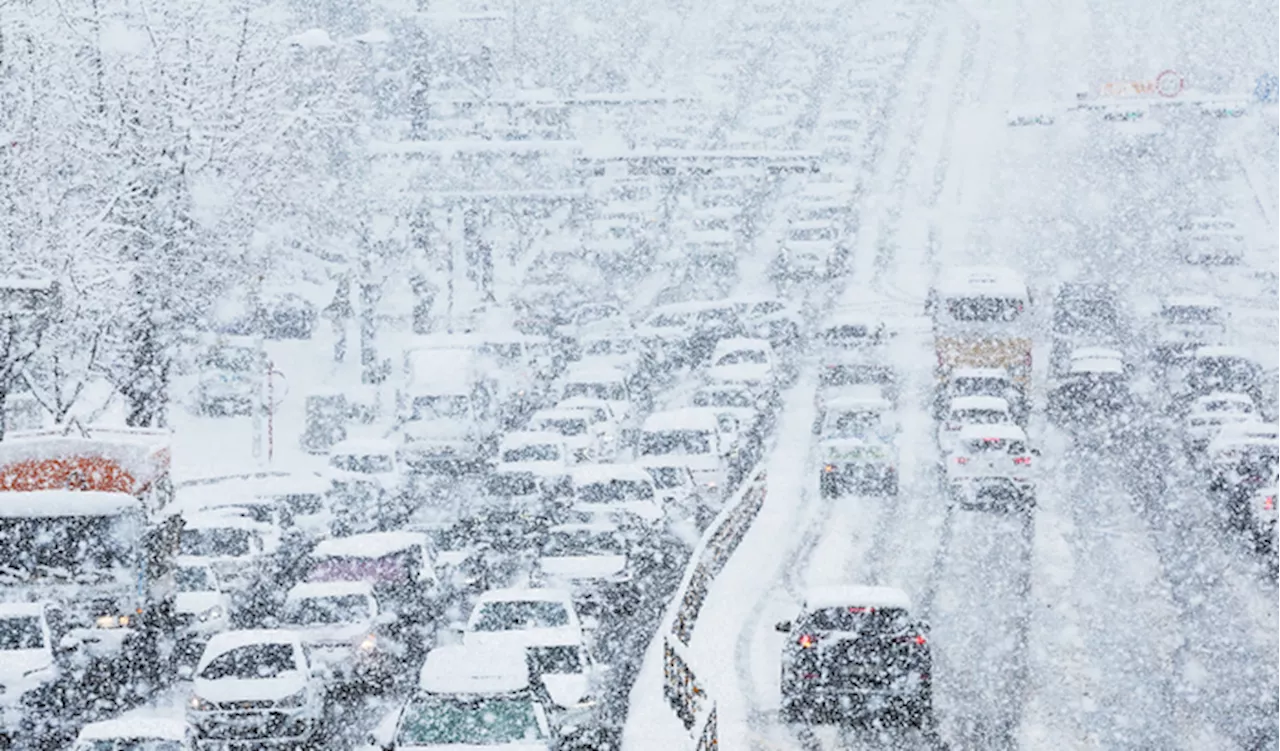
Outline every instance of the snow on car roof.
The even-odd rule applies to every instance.
[[[1027,287],[1021,276],[1011,269],[999,267],[961,267],[941,270],[936,288],[941,296],[982,295],[992,295],[997,294],[1023,298],[1027,297]]]
[[[971,410],[994,410],[1009,411],[1008,401],[1003,398],[990,396],[962,396],[951,399],[951,410],[958,410],[964,409]]]
[[[992,378],[1004,380],[1012,380],[1008,371],[1003,368],[954,368],[950,374],[950,380],[954,380],[962,378]]]
[[[1123,360],[1123,356],[1121,352],[1113,348],[1101,347],[1083,347],[1072,350],[1069,358],[1073,360],[1094,359],[1108,359]]]
[[[1252,352],[1246,348],[1220,345],[1213,345],[1196,348],[1194,355],[1195,358],[1209,358],[1226,357],[1246,359],[1252,361],[1256,359]]]
[[[609,522],[599,521],[594,522],[585,522],[561,524],[548,527],[547,534],[560,533],[571,533],[582,532],[596,534],[611,534],[619,531],[618,525]]]
[[[1072,359],[1070,373],[1123,373],[1125,369],[1120,359],[1091,357],[1082,359]]]
[[[1205,295],[1181,295],[1177,296],[1171,296],[1164,299],[1162,306],[1166,308],[1173,307],[1194,307],[1221,308],[1223,305],[1221,301],[1216,298]]]
[[[793,220],[788,223],[788,230],[823,229],[838,229],[837,225],[834,221],[826,219],[810,219],[808,220]]]
[[[77,737],[77,741],[91,741],[121,739],[182,741],[186,737],[187,725],[182,717],[149,717],[123,716],[86,724],[80,731]]]
[[[428,654],[419,675],[419,689],[436,694],[492,694],[517,692],[529,687],[529,675],[524,650],[518,647],[487,644],[481,647],[457,644],[433,648]]]
[[[571,408],[558,408],[554,408],[537,410],[530,418],[531,423],[538,420],[546,419],[563,420],[567,419],[572,420],[587,420],[586,416],[579,410]]]
[[[33,491],[10,491],[0,492],[0,518],[23,518],[112,516],[131,510],[142,508],[142,501],[128,493],[67,490],[37,490]]]
[[[316,546],[312,553],[313,557],[343,557],[378,558],[420,545],[427,545],[428,539],[426,535],[420,533],[403,531],[387,531],[383,532],[373,532],[323,540]]]
[[[766,339],[737,337],[719,340],[716,345],[713,357],[718,357],[732,352],[743,351],[754,351],[769,352],[773,349]]]
[[[513,587],[487,590],[478,597],[477,604],[496,602],[556,602],[572,606],[572,597],[570,591],[554,588],[532,587]]]
[[[569,368],[564,377],[565,382],[602,382],[625,381],[627,376],[622,370],[606,363],[594,362],[580,362]]]
[[[0,619],[8,618],[27,617],[38,617],[42,615],[44,602],[0,602]]]
[[[334,444],[329,451],[330,455],[395,455],[398,446],[392,441],[385,439],[348,439]]]
[[[890,401],[879,396],[863,395],[850,395],[843,394],[825,400],[825,409],[830,412],[855,411],[874,411],[883,412],[892,410],[893,406]]]
[[[811,588],[806,594],[804,604],[807,609],[838,607],[875,607],[911,609],[911,600],[902,589],[879,586],[828,586]]]
[[[317,582],[303,582],[295,585],[287,592],[286,601],[294,601],[308,598],[353,595],[373,596],[373,585],[367,581],[319,581]]]
[[[500,448],[508,448],[538,445],[553,444],[559,446],[563,444],[564,436],[557,433],[545,431],[534,431],[519,431],[507,433],[501,437]]]
[[[183,530],[229,528],[246,530],[260,533],[273,531],[272,525],[257,521],[249,517],[230,513],[220,509],[201,509],[192,513],[183,515]]]
[[[1009,423],[998,423],[983,425],[967,425],[962,428],[958,437],[960,441],[984,439],[988,438],[1010,440],[1026,440],[1025,431],[1017,425]]]
[[[704,430],[717,431],[719,423],[715,415],[715,408],[688,407],[676,409],[653,412],[646,419],[643,424],[642,430],[648,432],[670,430]]]
[[[200,661],[201,665],[197,672],[215,657],[241,647],[258,644],[270,644],[274,643],[295,645],[301,651],[300,637],[295,631],[284,629],[245,629],[219,632],[213,635],[207,644]]]
[[[573,467],[571,474],[572,483],[576,486],[602,482],[608,482],[613,480],[652,483],[652,478],[643,468],[629,464],[585,464]]]
[[[824,326],[824,330],[839,327],[854,325],[859,325],[874,329],[879,323],[879,318],[871,312],[854,310],[845,310],[836,312],[829,316],[828,321]]]

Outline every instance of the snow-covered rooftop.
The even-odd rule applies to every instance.
[[[1015,424],[1009,423],[995,423],[997,424],[974,425],[967,425],[962,427],[958,435],[958,440],[962,441],[973,440],[979,440],[987,438],[1007,440],[1026,440],[1027,436],[1024,430]]]
[[[804,604],[807,609],[840,607],[873,607],[911,609],[911,600],[902,589],[880,586],[852,586],[831,586],[815,587],[807,591],[804,600]]]
[[[714,432],[720,430],[715,408],[701,407],[686,407],[677,409],[654,412],[650,414],[643,424],[643,430],[647,432],[682,430],[700,430]]]
[[[436,694],[492,694],[518,692],[528,688],[529,673],[523,649],[515,646],[487,644],[481,647],[457,644],[437,647],[429,652],[419,674],[419,688],[423,691]]]
[[[951,400],[950,406],[952,410],[984,410],[1009,411],[1008,401],[1003,398],[990,396],[961,396]]]
[[[427,546],[429,538],[421,533],[402,531],[386,531],[361,534],[344,537],[331,538],[321,541],[312,552],[312,557],[339,557],[378,558],[420,545]]]

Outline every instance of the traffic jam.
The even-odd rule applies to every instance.
[[[461,316],[411,323],[385,337],[386,369],[376,387],[331,385],[300,395],[296,432],[272,425],[282,461],[245,461],[237,472],[178,472],[183,446],[220,450],[219,426],[256,426],[271,405],[263,402],[264,339],[325,364],[335,353],[311,301],[285,296],[254,333],[205,330],[189,344],[185,422],[172,429],[77,423],[9,431],[0,442],[0,748],[89,751],[136,749],[621,749],[637,679],[694,554],[726,524],[745,488],[783,447],[804,450],[804,490],[826,515],[843,506],[905,503],[927,477],[936,517],[960,512],[1032,525],[1062,453],[1058,435],[1074,446],[1161,445],[1165,452],[1135,457],[1135,483],[1164,482],[1175,463],[1195,475],[1197,497],[1217,515],[1232,547],[1276,576],[1278,454],[1276,368],[1242,338],[1212,270],[1250,262],[1238,208],[1180,216],[1170,258],[1186,285],[1142,308],[1105,274],[1082,281],[1045,280],[1013,264],[949,263],[925,270],[927,295],[906,305],[876,300],[865,266],[878,251],[859,241],[864,177],[884,152],[894,83],[911,59],[900,38],[918,39],[923,5],[875,13],[885,30],[871,61],[837,61],[835,32],[804,44],[816,23],[780,26],[789,51],[769,58],[745,43],[766,13],[735,20],[709,71],[748,92],[725,109],[652,124],[654,147],[575,160],[575,176],[588,199],[574,237],[535,248],[510,289]],[[923,747],[948,748],[936,688],[950,646],[907,586],[847,568],[841,585],[807,587],[788,616],[767,626],[781,646],[767,669],[779,679],[777,719],[796,748],[812,748],[811,727],[859,724],[866,744],[905,727]],[[1109,124],[1157,117],[1117,99],[1135,92],[1108,88],[1072,113]],[[779,429],[798,393],[815,417],[794,434]],[[926,447],[911,445],[903,421],[927,413]],[[1010,115],[1010,128],[1054,126],[1055,115]],[[1164,73],[1136,96],[1181,96]]]

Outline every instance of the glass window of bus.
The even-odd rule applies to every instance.
[[[951,318],[958,321],[981,322],[1011,322],[1017,320],[1024,310],[1024,302],[1016,298],[1001,298],[981,297],[953,298],[946,301],[947,311]]]

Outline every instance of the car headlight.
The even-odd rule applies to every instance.
[[[95,620],[95,627],[102,629],[106,629],[125,628],[129,626],[132,618],[126,614],[124,615],[106,615],[98,616]]]
[[[188,702],[188,708],[193,711],[208,711],[213,709],[213,703],[196,695],[192,695]]]
[[[205,622],[221,619],[223,616],[223,608],[219,605],[214,605],[201,613],[198,617],[200,621]]]
[[[301,691],[297,693],[283,698],[276,702],[276,706],[281,707],[299,707],[303,705],[305,701],[305,692]]]
[[[360,652],[365,654],[373,652],[377,647],[377,643],[376,634],[370,633],[360,642],[358,648]]]

